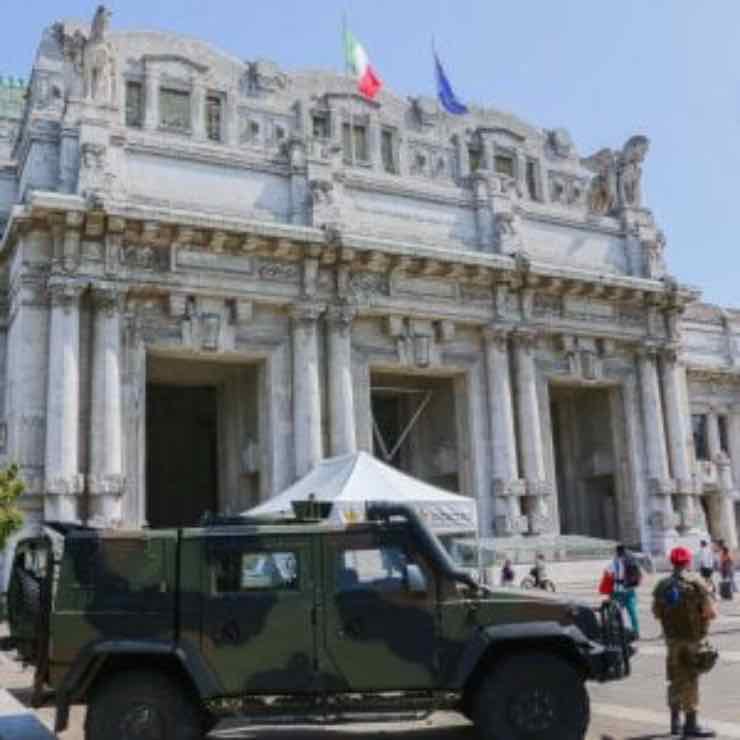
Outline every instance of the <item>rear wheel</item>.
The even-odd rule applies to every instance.
[[[531,589],[535,588],[535,581],[533,577],[527,576],[521,582],[520,587],[523,589]]]
[[[545,590],[550,592],[555,593],[556,589],[555,585],[553,581],[549,579],[545,579],[542,583],[542,588]]]
[[[590,713],[588,696],[582,678],[576,669],[565,660],[546,653],[529,653],[508,658],[497,665],[491,674],[484,678],[473,701],[473,718],[479,740],[583,740],[588,728]]]
[[[201,740],[204,736],[205,719],[197,702],[175,681],[160,673],[144,671],[121,671],[107,680],[94,691],[89,703],[85,726],[85,740]]]

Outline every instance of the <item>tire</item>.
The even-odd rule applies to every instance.
[[[85,725],[85,740],[202,740],[206,726],[205,718],[197,701],[184,688],[159,672],[130,670],[116,673],[95,689],[89,701]]]
[[[531,589],[535,588],[535,582],[533,578],[527,575],[521,582],[520,587],[523,589]]]
[[[496,665],[491,674],[484,678],[473,700],[473,719],[479,740],[584,740],[590,719],[589,698],[582,678],[576,669],[565,660],[548,653],[527,653],[507,658]]]

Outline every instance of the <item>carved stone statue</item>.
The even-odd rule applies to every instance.
[[[660,279],[664,277],[666,273],[666,265],[664,256],[666,241],[665,235],[662,230],[658,230],[652,239],[643,240],[642,243],[644,249],[647,278]]]
[[[561,158],[566,158],[570,156],[574,148],[573,142],[569,132],[563,128],[558,128],[547,132],[548,142],[554,155]]]
[[[92,22],[90,36],[85,45],[83,62],[84,96],[89,99],[106,104],[114,104],[116,95],[116,71],[115,56],[111,45],[106,40],[106,35],[109,27],[111,14],[102,4],[97,10]]]
[[[628,140],[623,149],[618,162],[618,188],[620,205],[624,207],[632,207],[639,208],[641,204],[641,181],[642,169],[641,165],[649,149],[649,140],[645,136],[635,135]]]
[[[104,40],[110,25],[111,12],[104,5],[99,5],[93,18],[89,40],[92,43],[100,42]]]
[[[617,156],[611,149],[604,148],[582,161],[585,166],[596,173],[591,181],[588,194],[588,205],[591,212],[600,215],[606,215],[610,213],[616,208],[618,201],[617,172]]]
[[[502,254],[513,254],[519,251],[522,245],[521,238],[519,231],[519,219],[517,214],[510,210],[497,213],[495,219],[495,227],[499,250]]]

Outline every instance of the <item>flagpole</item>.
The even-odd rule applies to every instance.
[[[350,77],[350,64],[348,52],[348,15],[345,7],[342,14],[342,35],[345,76]],[[343,156],[348,158],[352,163],[354,160],[354,146],[353,135],[354,131],[353,122],[353,102],[350,98],[349,103],[349,132],[348,143],[350,151],[343,153]],[[342,146],[344,144],[342,131],[340,129],[340,142]]]

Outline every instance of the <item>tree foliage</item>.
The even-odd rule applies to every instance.
[[[18,505],[18,500],[25,489],[25,484],[19,476],[19,467],[15,464],[11,464],[4,469],[0,469],[0,550],[4,547],[9,537],[23,525],[23,517]]]

